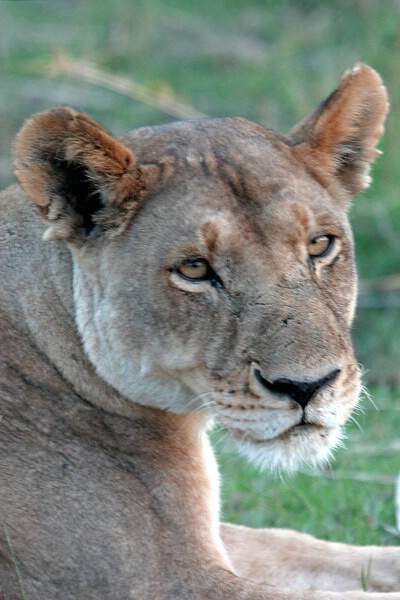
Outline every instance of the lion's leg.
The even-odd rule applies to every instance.
[[[285,529],[252,529],[245,527],[226,524],[221,524],[221,535],[230,559],[237,574],[255,581],[268,581],[269,584],[290,587],[297,590],[314,589],[337,591],[360,590],[366,588],[370,591],[378,591],[387,592],[400,590],[400,547],[390,547],[382,548],[373,546],[359,547],[319,540],[309,535]]]

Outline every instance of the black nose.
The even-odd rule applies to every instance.
[[[333,382],[341,371],[341,369],[336,369],[326,376],[316,381],[311,382],[297,381],[284,378],[270,382],[263,377],[258,369],[254,369],[255,376],[260,383],[268,390],[277,394],[288,396],[298,403],[301,407],[305,408],[308,403],[317,391],[326,385]]]

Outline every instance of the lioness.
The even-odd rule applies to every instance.
[[[359,64],[344,76],[336,92],[285,137],[243,119],[202,120],[139,130],[117,139],[92,119],[69,108],[56,108],[29,119],[18,136],[15,148],[15,173],[20,182],[1,193],[1,251],[0,590],[2,599],[57,600],[185,600],[325,600],[366,598],[360,579],[370,564],[369,599],[400,598],[400,548],[361,548],[324,542],[293,531],[259,530],[218,523],[218,475],[206,432],[210,419],[216,418],[238,441],[244,451],[263,465],[292,470],[303,460],[313,463],[325,460],[340,439],[342,427],[358,400],[360,382],[349,333],[357,291],[353,244],[347,213],[350,198],[369,184],[369,164],[375,157],[389,103],[380,77],[367,65]]]

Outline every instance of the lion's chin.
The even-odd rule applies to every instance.
[[[278,472],[293,472],[303,465],[315,467],[320,466],[328,462],[334,450],[341,445],[342,437],[342,431],[340,427],[330,428],[309,424],[304,424],[296,426],[274,438],[263,440],[255,440],[243,435],[243,431],[239,432],[230,431],[239,443],[239,451],[263,469],[266,468]]]

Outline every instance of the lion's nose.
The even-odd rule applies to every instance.
[[[297,381],[285,378],[277,379],[271,382],[263,377],[259,369],[254,369],[254,374],[259,383],[264,387],[275,394],[288,396],[298,403],[304,409],[308,403],[317,391],[328,384],[332,383],[337,377],[341,370],[340,368],[334,370],[324,377],[312,382],[301,381]]]

